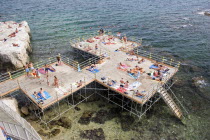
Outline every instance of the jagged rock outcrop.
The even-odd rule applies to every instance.
[[[29,59],[28,52],[29,54],[32,50],[30,43],[30,29],[27,22],[25,21],[18,23],[17,23],[13,21],[9,21],[7,22],[0,22],[0,67],[4,66],[5,70],[7,68],[20,68],[24,66]]]

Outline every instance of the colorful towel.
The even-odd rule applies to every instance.
[[[44,68],[41,68],[37,71],[39,71],[39,73],[43,74],[47,74],[45,72],[45,69]]]
[[[132,90],[136,89],[141,85],[142,85],[140,82],[136,81],[134,83],[130,84],[128,88],[126,89],[128,90]]]
[[[154,69],[158,68],[158,66],[152,65],[148,68],[150,69]]]
[[[120,87],[116,89],[118,90],[117,91],[121,92],[122,93],[126,92],[127,90],[127,89]]]
[[[129,76],[130,76],[135,79],[138,79],[140,76],[140,72],[138,72],[137,76],[133,75],[130,73],[129,72]]]
[[[44,91],[43,93],[45,94],[45,98],[40,94],[42,93],[38,93],[39,98],[36,98],[35,95],[32,94],[31,96],[36,100],[38,101],[41,100],[45,100],[51,98],[50,94],[48,92]]]
[[[101,70],[98,69],[95,69],[91,71],[92,70],[86,69],[89,71],[93,73],[97,73]]]

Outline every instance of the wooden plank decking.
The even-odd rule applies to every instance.
[[[103,45],[102,40],[108,36],[104,36],[100,39],[95,39],[95,42],[91,43],[84,42],[75,44],[74,47],[75,49],[79,49],[85,52],[85,48],[83,45],[88,45],[92,47],[92,52],[88,53],[94,54],[100,57],[102,51],[99,50],[105,50],[105,52],[109,52],[110,59],[106,59],[104,63],[100,64],[97,64],[97,68],[100,70],[96,75],[84,69],[82,72],[79,72],[65,63],[60,66],[55,66],[53,63],[53,66],[56,70],[56,72],[49,72],[49,78],[50,86],[47,85],[46,76],[44,75],[41,76],[41,80],[37,79],[29,78],[25,76],[22,76],[16,79],[12,80],[8,80],[4,82],[0,83],[0,96],[4,96],[10,92],[16,90],[20,88],[27,96],[41,108],[44,109],[69,95],[95,80],[105,86],[141,104],[143,104],[157,92],[158,86],[161,86],[160,82],[151,79],[146,73],[154,71],[148,68],[155,62],[150,59],[145,59],[145,62],[138,64],[137,61],[126,61],[127,58],[136,58],[136,56],[128,56],[125,52],[121,51],[115,52],[115,50],[120,48],[123,46],[129,47],[130,46],[137,47],[137,45],[131,44],[134,42],[128,42],[127,44],[123,44],[120,40],[116,38],[114,42],[116,44],[107,45]],[[133,91],[128,90],[126,94],[119,92],[116,87],[118,87],[120,79],[124,77],[124,81],[129,81],[130,85],[131,84],[137,81],[126,73],[128,72],[117,69],[117,67],[120,62],[124,64],[129,65],[128,69],[133,68],[137,65],[143,68],[146,72],[141,75],[138,81],[142,84],[134,90],[144,91],[145,96],[144,98],[140,98],[133,95]],[[35,100],[31,95],[32,95],[34,91],[39,91],[40,88],[43,88],[43,90],[48,92],[51,96],[51,98],[47,99],[43,105],[38,105]],[[115,87],[109,87],[101,78],[105,76],[107,80],[109,78],[117,81]],[[178,69],[167,65],[166,66],[170,69],[167,77],[170,78],[176,73]],[[54,80],[54,76],[58,77],[60,85],[59,89],[55,88],[52,84]],[[78,88],[74,84],[80,80],[85,81],[82,87]],[[97,42],[99,49],[95,52],[94,46]],[[78,47],[80,43],[83,47]],[[164,79],[163,82],[167,82]],[[19,86],[18,84],[17,80],[19,82]],[[138,57],[141,59],[141,56]]]

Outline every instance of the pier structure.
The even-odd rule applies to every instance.
[[[177,72],[181,63],[173,60],[150,53],[141,48],[141,43],[130,41],[122,41],[117,37],[110,35],[101,35],[78,41],[76,42],[71,42],[71,46],[78,57],[84,57],[85,61],[79,62],[68,57],[61,56],[62,61],[62,65],[57,66],[56,58],[49,58],[34,64],[34,68],[44,68],[44,64],[50,64],[56,71],[48,73],[50,85],[47,84],[46,78],[46,74],[41,75],[41,79],[37,78],[31,78],[27,77],[23,69],[1,75],[0,92],[0,97],[3,98],[9,96],[17,98],[21,95],[25,103],[32,104],[38,108],[34,113],[40,119],[42,123],[47,124],[56,119],[62,116],[62,114],[75,107],[79,104],[88,100],[92,96],[99,96],[119,106],[124,110],[126,110],[140,118],[162,97],[177,118],[181,119],[185,116],[180,108],[187,112],[170,88],[174,83],[170,81]],[[163,66],[168,68],[168,72],[164,74],[161,81],[154,80],[146,74],[150,73],[154,70],[149,67],[157,62]],[[143,73],[136,79],[128,74],[126,71],[118,68],[120,62],[124,64],[129,68],[133,68],[137,65],[144,69],[145,73]],[[35,91],[39,91],[41,87],[51,95],[47,100],[44,100],[44,104],[40,104],[38,100],[32,96]],[[127,89],[120,87],[120,81],[123,77],[124,81],[129,81],[130,85]],[[59,81],[59,88],[57,88],[52,84],[54,76],[58,77]],[[87,70],[92,64],[96,64],[97,71],[91,71]],[[145,94],[140,97],[134,95],[137,90],[143,94]],[[51,116],[46,117],[45,113],[49,111],[53,111]],[[107,84],[110,80],[115,81],[115,84],[111,86]],[[135,59],[142,60],[142,57],[145,61],[139,64]],[[59,106],[64,103],[68,106],[64,109]],[[78,82],[82,81],[82,85],[78,86]],[[22,94],[16,92],[18,89]]]

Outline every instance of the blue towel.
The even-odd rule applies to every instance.
[[[129,72],[129,76],[130,76],[135,79],[138,79],[140,77],[140,73],[138,72],[137,76],[133,75],[130,73]]]
[[[45,91],[43,92],[45,94],[45,98],[39,93],[37,95],[39,96],[39,98],[36,98],[35,95],[33,95],[33,94],[31,95],[36,101],[39,101],[39,100],[45,100],[51,98],[50,94],[48,92]],[[45,99],[45,98],[47,98]]]
[[[136,97],[143,98],[143,96],[142,96],[138,96]]]
[[[98,69],[95,69],[92,71],[88,69],[88,70],[93,73],[97,73],[101,70]]]
[[[151,69],[158,68],[158,66],[152,65],[148,68]]]

